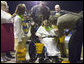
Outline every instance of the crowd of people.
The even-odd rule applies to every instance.
[[[1,1],[1,62],[11,61],[10,60],[10,59],[15,58],[16,59],[16,63],[21,63],[26,62],[26,54],[27,49],[26,47],[26,43],[29,42],[29,50],[28,52],[30,57],[30,61],[29,59],[28,62],[35,62],[38,56],[40,58],[39,61],[41,63],[50,62],[49,59],[54,60],[53,62],[58,63],[62,62],[62,58],[60,61],[60,57],[67,58],[68,58],[69,62],[71,63],[75,63],[79,61],[80,61],[81,50],[83,41],[83,11],[79,13],[70,12],[70,11],[61,10],[61,9],[60,5],[56,4],[55,7],[55,11],[51,12],[51,11],[47,5],[43,2],[39,2],[41,3],[32,7],[30,13],[28,11],[26,5],[24,4],[18,4],[16,8],[15,12],[12,16],[8,11],[9,11],[9,6],[8,6],[6,1]],[[69,42],[69,55],[67,52],[65,44],[65,36],[67,36],[71,31],[72,33],[72,35]],[[13,53],[14,51],[15,57],[12,56],[11,53],[12,51]],[[30,37],[28,36],[29,30],[31,33]],[[69,29],[68,33],[67,31],[66,33],[66,29]],[[29,16],[28,13],[30,14]],[[29,41],[30,40],[32,41]]]

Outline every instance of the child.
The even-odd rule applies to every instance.
[[[16,62],[19,62],[27,60],[26,59],[26,39],[25,35],[26,35],[28,30],[27,27],[25,19],[27,18],[24,17],[25,11],[26,13],[26,8],[25,4],[19,4],[16,9],[15,13],[16,15],[14,17],[14,35],[15,41],[15,45],[14,49],[16,50]]]
[[[36,33],[36,37],[37,35],[39,37],[41,42],[46,46],[49,59],[50,58],[56,58],[57,61],[60,51],[59,53],[59,51],[57,47],[57,44],[55,42],[54,37],[51,36],[55,36],[55,32],[54,31],[49,25],[48,21],[46,20],[44,20],[43,23],[43,25],[39,27],[39,28]]]

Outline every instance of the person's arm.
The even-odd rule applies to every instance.
[[[42,30],[40,26],[39,28],[35,34],[36,36],[41,37],[42,37],[41,32],[41,31]]]

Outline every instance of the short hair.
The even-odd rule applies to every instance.
[[[7,7],[8,6],[6,1],[1,1],[1,6],[6,6]]]
[[[40,1],[40,4],[46,5],[46,2],[42,1]]]
[[[56,7],[54,8],[58,8],[59,7],[60,9],[60,5],[58,4],[54,6]]]

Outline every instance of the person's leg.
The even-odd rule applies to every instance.
[[[14,49],[16,52],[18,43],[18,38],[15,38],[14,41]]]
[[[36,60],[35,56],[36,57],[35,45],[34,42],[30,42],[29,45],[29,50],[30,62],[31,62]]]
[[[73,33],[69,42],[69,59],[71,63],[77,63],[75,62],[80,61],[81,54],[82,42],[82,38],[80,36],[80,32],[76,31],[73,32],[75,33]]]
[[[6,62],[7,60],[5,58],[5,53],[1,53],[1,62]]]
[[[26,62],[26,41],[25,36],[23,39],[22,37],[22,42],[19,42],[17,48],[16,56],[17,58],[17,62],[22,62],[20,63]]]
[[[63,36],[59,38],[58,43],[59,49],[61,53],[61,57],[66,58],[67,56],[67,52],[65,44],[65,36]]]
[[[39,63],[45,63],[45,59],[44,61],[45,57],[45,51],[44,51],[38,56],[40,56],[39,61]]]
[[[24,47],[24,52],[21,54],[24,54],[24,57],[23,57],[25,60],[21,61],[24,63],[26,62],[26,51],[27,51],[26,44],[26,37],[23,37],[22,39],[23,47],[24,45],[23,49]]]
[[[3,61],[10,61],[11,59],[7,57],[6,58],[6,53],[2,53],[2,57]]]
[[[11,52],[6,52],[6,55],[7,57],[13,59],[11,58],[16,58],[11,55]]]
[[[17,63],[17,52],[18,42],[18,38],[15,38],[14,41],[14,47],[15,53],[16,61]]]
[[[69,42],[69,61],[72,63],[77,63],[75,62],[80,61],[81,54],[81,50],[83,41],[83,18],[81,18],[81,20],[80,18],[76,24],[75,29],[73,31],[71,38]]]
[[[66,58],[67,57],[67,53],[65,43],[60,43],[59,45],[60,49],[59,47],[61,53],[61,57]]]
[[[63,46],[64,52],[64,56],[65,58],[68,57],[67,52],[66,46],[64,41],[63,45],[64,47]]]

